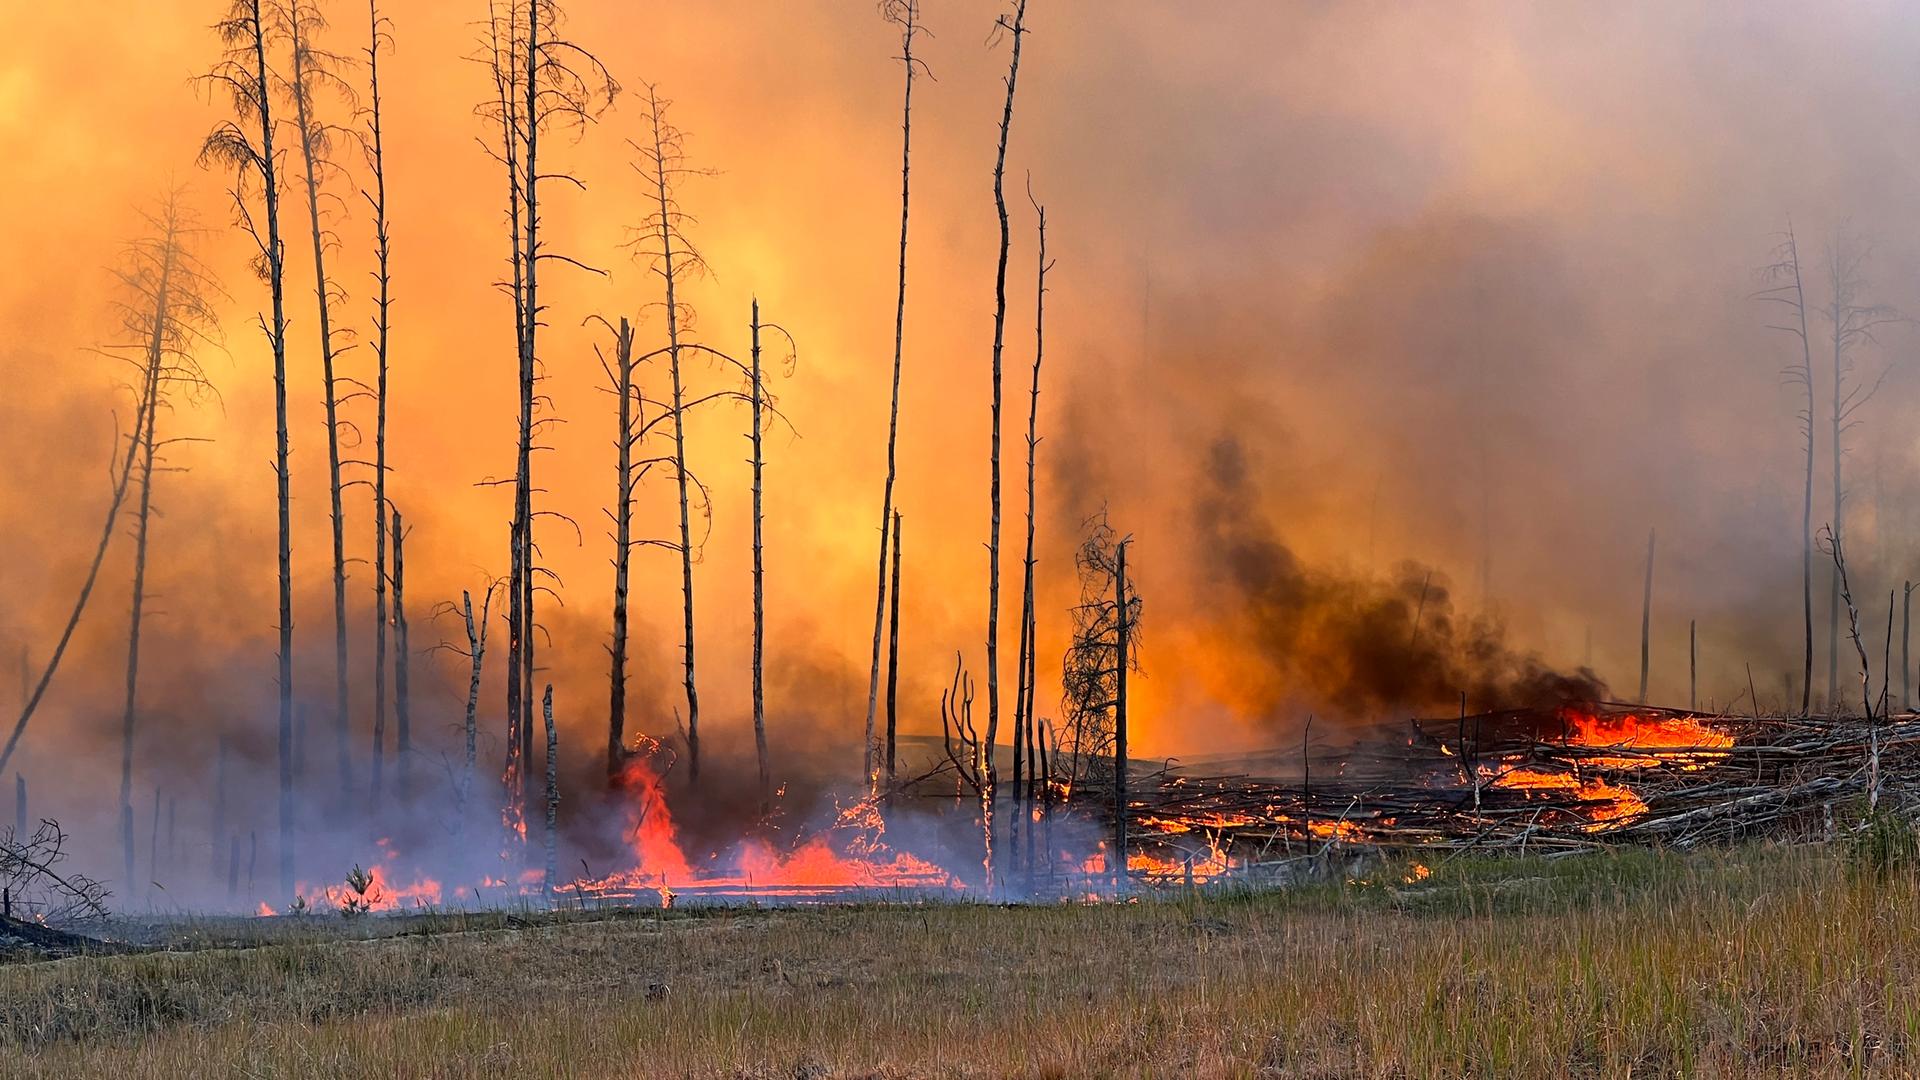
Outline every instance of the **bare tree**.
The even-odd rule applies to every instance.
[[[752,594],[753,614],[751,672],[752,713],[755,741],[760,814],[763,819],[771,813],[772,783],[765,719],[764,664],[765,627],[764,585],[763,497],[765,398],[762,368],[761,326],[758,296],[752,299],[750,327],[750,433],[752,476]]]
[[[1814,648],[1812,580],[1813,545],[1812,508],[1815,463],[1814,416],[1814,389],[1806,301],[1795,235],[1790,224],[1760,277],[1767,286],[1755,294],[1757,299],[1786,308],[1784,321],[1769,327],[1794,336],[1800,344],[1800,359],[1782,368],[1781,381],[1804,392],[1804,405],[1796,412],[1805,455],[1804,484],[1801,521],[1804,636],[1801,713],[1810,714]]]
[[[1643,599],[1643,614],[1641,630],[1641,658],[1638,703],[1643,705],[1647,703],[1650,650],[1650,615],[1653,584],[1655,545],[1655,530],[1649,530]]]
[[[991,364],[990,527],[988,542],[988,605],[986,635],[988,718],[985,735],[988,751],[985,757],[986,791],[983,798],[989,837],[993,830],[993,813],[997,784],[997,767],[992,749],[997,743],[1000,715],[998,645],[1000,613],[1001,455],[1003,378],[1002,365],[1007,303],[1006,282],[1010,243],[1010,226],[1004,190],[1004,172],[1021,51],[1026,0],[1017,0],[1011,20],[1004,14],[996,19],[996,30],[1009,32],[1013,41],[993,180],[994,197],[999,226],[999,243],[995,287],[995,312]]]
[[[338,410],[342,395],[334,364],[342,349],[337,346],[331,319],[331,304],[343,298],[326,269],[326,251],[335,242],[321,209],[323,183],[336,169],[331,159],[332,138],[336,129],[319,118],[317,97],[322,90],[332,91],[352,105],[355,94],[338,73],[347,59],[317,47],[316,39],[328,26],[315,0],[276,0],[290,49],[290,76],[282,86],[291,104],[301,157],[312,247],[328,451],[336,667],[334,719],[342,796],[351,788],[351,768],[348,747],[349,699],[345,556]],[[377,731],[371,801],[376,808],[380,797],[380,751]]]
[[[445,641],[434,648],[465,656],[469,662],[469,681],[464,714],[464,761],[457,794],[463,824],[476,775],[477,763],[477,716],[491,608],[495,594],[502,584],[498,579],[489,578],[484,589],[481,609],[476,617],[469,590],[463,590],[461,604],[457,609],[449,602],[443,602],[434,609],[433,618],[456,613],[461,616],[466,637],[465,648]]]
[[[553,711],[553,691],[550,683],[545,686],[542,707],[546,740],[545,773],[544,887],[550,896],[557,888],[557,813],[560,799],[559,795],[557,761],[557,732]]]
[[[194,350],[217,332],[218,321],[209,300],[220,292],[210,273],[188,248],[186,238],[199,230],[188,217],[177,190],[170,192],[158,212],[147,216],[149,234],[129,244],[123,265],[116,273],[127,296],[120,303],[123,329],[141,340],[136,344],[108,347],[114,352],[125,350],[137,373],[133,386],[138,414],[135,440],[128,452],[135,465],[134,481],[139,489],[133,526],[135,546],[123,715],[120,802],[125,882],[134,881],[133,813],[131,803],[141,639],[147,592],[146,574],[156,469],[165,470],[164,449],[185,439],[157,437],[159,413],[171,409],[177,393],[196,397],[212,390]]]
[[[379,13],[378,0],[368,0],[368,43],[369,104],[365,112],[367,127],[362,144],[373,188],[361,190],[371,209],[376,263],[373,273],[377,292],[373,321],[376,368],[375,389],[374,460],[372,464],[375,617],[374,622],[375,770],[383,752],[387,694],[387,523],[388,519],[386,434],[389,403],[389,349],[391,294],[390,260],[391,248],[387,207],[380,66],[381,54],[392,49],[390,22]],[[341,748],[343,770],[351,768],[344,733]],[[408,766],[403,757],[401,761],[403,794]]]
[[[1038,240],[1035,326],[1036,334],[1028,417],[1026,470],[1027,492],[1024,571],[1013,742],[1012,778],[1017,821],[1024,824],[1029,818],[1018,810],[1030,793],[1023,785],[1023,763],[1030,773],[1038,774],[1038,760],[1032,744],[1035,634],[1037,624],[1034,593],[1036,468],[1037,446],[1037,413],[1044,344],[1044,306],[1047,273],[1050,268],[1046,253],[1046,210],[1033,197],[1029,180],[1028,197],[1036,212]]]
[[[1119,700],[1119,634],[1122,611],[1116,606],[1116,581],[1119,577],[1118,548],[1120,542],[1103,511],[1086,520],[1083,539],[1074,557],[1081,599],[1070,611],[1072,630],[1062,666],[1062,701],[1067,740],[1065,785],[1105,781],[1115,737],[1114,712]],[[1141,616],[1141,601],[1129,588],[1125,616],[1130,643],[1137,637]],[[1137,670],[1137,659],[1129,652],[1129,663]]]
[[[408,760],[411,754],[409,681],[410,655],[408,637],[409,630],[404,603],[404,557],[403,544],[405,533],[400,512],[396,507],[391,510],[392,576],[393,608],[395,632],[395,712],[397,727],[396,753],[402,778],[401,790],[404,795],[407,791]]]
[[[875,720],[879,679],[881,634],[887,594],[889,521],[893,514],[893,492],[897,474],[896,455],[904,334],[910,194],[912,94],[915,76],[924,65],[913,56],[913,41],[918,28],[918,0],[881,0],[880,11],[884,19],[901,27],[902,61],[904,72],[902,124],[901,205],[894,347],[886,461],[876,578],[876,603],[863,751],[863,773],[870,791],[876,788],[878,780],[875,765]]]
[[[1861,638],[1857,607],[1851,595],[1842,537],[1829,526],[1823,527],[1819,538],[1820,546],[1832,559],[1837,590],[1845,607],[1849,623],[1849,635],[1858,656],[1863,711],[1869,730],[1866,767],[1868,807],[1870,811],[1876,808],[1879,793],[1880,763],[1879,729],[1871,689],[1870,661]]]
[[[640,474],[634,462],[634,450],[643,433],[636,411],[637,388],[635,378],[634,334],[630,322],[623,317],[615,331],[613,362],[602,353],[599,357],[617,398],[616,467],[616,499],[607,512],[614,522],[614,574],[610,672],[609,726],[606,767],[609,783],[618,778],[624,759],[624,732],[628,638],[628,594],[632,549],[632,511],[635,492]]]
[[[273,353],[275,374],[279,600],[278,623],[279,862],[281,891],[289,893],[294,889],[293,714],[290,500],[286,382],[285,255],[279,224],[279,156],[275,149],[271,90],[273,75],[266,59],[271,40],[289,33],[260,0],[233,0],[227,15],[215,27],[226,52],[202,83],[229,94],[234,117],[219,123],[204,142],[199,160],[233,169],[236,178],[233,194],[240,225],[255,244],[254,270],[269,284],[272,316],[259,319]],[[256,184],[263,207],[263,222],[255,219],[249,200]]]
[[[524,803],[533,780],[525,765],[532,754],[536,551],[533,534],[536,515],[531,460],[542,421],[536,414],[542,403],[536,389],[541,376],[537,339],[544,309],[538,295],[538,268],[549,259],[583,266],[562,253],[546,250],[541,231],[541,194],[552,183],[581,187],[579,180],[540,161],[543,134],[579,132],[596,120],[617,94],[620,86],[594,55],[562,36],[563,13],[557,0],[489,0],[489,16],[479,59],[487,68],[496,92],[478,111],[497,126],[498,143],[486,148],[507,174],[510,274],[501,286],[512,290],[518,373],[518,409],[508,585],[507,761],[505,771],[509,799]]]
[[[67,859],[66,834],[55,821],[42,820],[31,835],[16,828],[0,830],[0,890],[8,899],[8,903],[27,923],[61,924],[84,918],[107,916],[104,903],[109,894],[102,884],[82,875],[66,872],[59,867]]]
[[[629,140],[640,159],[633,165],[650,188],[653,205],[632,242],[637,257],[643,257],[662,283],[670,390],[665,414],[671,425],[672,451],[665,463],[671,467],[678,501],[678,540],[677,547],[681,570],[683,679],[689,782],[698,783],[700,768],[700,717],[696,670],[694,563],[697,552],[691,523],[696,493],[703,518],[710,520],[710,500],[687,464],[685,429],[687,416],[695,406],[722,394],[699,399],[689,393],[683,353],[696,347],[682,338],[691,327],[692,311],[679,300],[678,289],[685,278],[705,272],[705,261],[683,232],[693,219],[679,205],[675,191],[679,179],[708,174],[688,164],[683,133],[666,118],[670,102],[660,96],[656,85],[647,84],[648,130],[645,142]]]
[[[892,572],[889,593],[888,670],[886,699],[887,707],[886,730],[886,785],[889,792],[894,789],[897,779],[897,758],[896,751],[898,708],[898,671],[900,608],[902,514],[896,510],[893,515],[892,530]]]
[[[1837,232],[1828,253],[1829,303],[1822,311],[1831,329],[1832,363],[1831,409],[1828,418],[1832,443],[1832,479],[1833,515],[1829,528],[1836,543],[1844,537],[1845,484],[1843,477],[1846,434],[1861,423],[1856,416],[1880,388],[1890,367],[1871,379],[1856,377],[1855,353],[1858,348],[1876,343],[1876,329],[1902,319],[1898,312],[1889,306],[1867,302],[1865,295],[1868,285],[1864,272],[1871,247],[1843,231]],[[1836,567],[1830,592],[1828,688],[1837,705],[1838,641],[1842,587],[1840,570]]]

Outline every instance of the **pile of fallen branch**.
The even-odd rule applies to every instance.
[[[1560,711],[1517,711],[1374,727],[1353,734],[1351,742],[1272,751],[1234,761],[1137,768],[1130,778],[1130,814],[1142,844],[1158,849],[1160,866],[1204,866],[1209,873],[1285,859],[1339,845],[1448,850],[1474,848],[1564,851],[1627,843],[1691,846],[1761,836],[1801,839],[1835,835],[1837,808],[1844,822],[1869,805],[1898,809],[1920,808],[1920,715],[1865,718],[1732,717],[1623,706],[1598,706],[1584,712],[1602,724],[1683,722],[1712,736],[1707,745],[1649,745],[1631,740],[1611,744],[1575,733]],[[1090,807],[1099,802],[1100,791],[1075,792]]]

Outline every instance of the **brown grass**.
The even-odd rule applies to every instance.
[[[529,1076],[533,1077],[1164,1076],[1397,1077],[1914,1076],[1920,1065],[1920,886],[1908,875],[1862,881],[1821,851],[1752,850],[1709,856],[1604,855],[1576,860],[1446,864],[1420,885],[1400,885],[1401,870],[1375,870],[1372,881],[1281,894],[1192,896],[1126,905],[882,907],[608,917],[538,926],[461,930],[455,917],[411,923],[405,936],[332,942],[317,924],[310,940],[143,956],[85,958],[0,969],[0,1073],[9,1076]]]

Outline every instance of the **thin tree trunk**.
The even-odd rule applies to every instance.
[[[1643,705],[1647,703],[1650,642],[1650,613],[1654,566],[1655,532],[1650,529],[1643,601],[1643,615],[1641,631],[1641,658],[1638,702]]]
[[[411,752],[409,698],[409,675],[410,653],[408,638],[409,629],[404,604],[404,562],[403,543],[404,535],[401,512],[395,507],[392,511],[393,605],[395,625],[395,714],[397,726],[396,750],[400,776],[400,789],[403,796],[408,793]]]
[[[214,802],[209,839],[209,873],[216,873],[221,839],[228,835],[228,768],[229,738],[223,732],[217,740]]]
[[[1690,662],[1689,669],[1689,711],[1696,711],[1698,707],[1697,702],[1697,620],[1690,620],[1689,631]]]
[[[557,759],[557,732],[553,714],[552,685],[548,683],[544,691],[542,708],[546,738],[545,789],[544,884],[550,897],[557,889],[557,813],[560,800],[558,782]]]
[[[689,479],[686,464],[684,410],[686,405],[681,366],[681,349],[676,286],[673,216],[667,178],[667,168],[663,163],[656,178],[659,213],[662,267],[669,346],[668,350],[672,396],[673,458],[679,510],[679,531],[683,608],[683,664],[689,758],[689,782],[698,782],[700,767],[699,716],[695,653],[695,601],[692,572],[693,552],[691,541]],[[666,140],[661,114],[664,107],[655,95],[651,101],[655,161],[665,162]]]
[[[886,703],[886,788],[891,793],[897,779],[897,723],[900,608],[902,515],[896,510],[893,515],[892,528],[892,563],[891,586],[889,590],[889,620]]]
[[[331,283],[326,271],[322,221],[318,207],[320,183],[315,146],[324,135],[312,113],[312,80],[309,32],[317,27],[318,15],[301,0],[292,0],[290,22],[295,116],[300,139],[316,284],[318,331],[321,354],[328,451],[336,667],[335,726],[342,797],[350,790],[348,651],[343,509],[337,411],[338,401],[330,320]],[[379,783],[379,735],[376,731],[374,786],[371,792],[371,808],[378,810],[381,794]]]
[[[1036,287],[1035,350],[1030,391],[1026,467],[1026,524],[1019,666],[1015,717],[1013,786],[1016,809],[1024,807],[1029,794],[1030,776],[1023,781],[1022,766],[1026,764],[1028,773],[1037,772],[1037,762],[1031,756],[1035,663],[1035,633],[1037,626],[1035,596],[1035,527],[1037,435],[1037,412],[1044,347],[1044,302],[1047,270],[1045,209],[1035,202],[1038,223],[1038,246]],[[1023,831],[1030,822],[1030,815],[1019,809],[1019,823]]]
[[[629,580],[632,549],[632,505],[635,482],[632,458],[634,440],[633,331],[628,319],[622,318],[615,333],[615,391],[619,401],[617,410],[615,532],[612,642],[610,648],[609,724],[606,762],[608,783],[617,782],[625,756],[624,728],[627,674]]]
[[[1911,598],[1914,585],[1909,581],[1904,584],[1903,594],[1901,639],[1902,643],[1902,710],[1910,713],[1913,709],[1911,690],[1910,630]]]
[[[751,325],[751,400],[753,593],[752,708],[758,771],[760,813],[763,818],[771,813],[772,783],[765,722],[764,671],[765,617],[764,602],[763,514],[763,414],[765,399],[762,381],[761,327],[757,297],[752,302]]]
[[[1116,692],[1114,754],[1115,788],[1114,801],[1115,833],[1113,870],[1117,886],[1124,888],[1127,881],[1128,849],[1128,681],[1130,634],[1126,566],[1127,540],[1117,544],[1115,582],[1116,618]]]
[[[464,816],[473,787],[477,763],[477,707],[481,686],[485,645],[485,629],[492,592],[489,588],[478,625],[472,611],[470,592],[463,590],[463,613],[469,645],[470,677],[464,720],[465,754],[460,803]]]
[[[293,772],[293,639],[290,502],[290,484],[284,296],[284,248],[280,237],[277,162],[273,139],[275,125],[271,114],[265,31],[260,0],[251,0],[250,10],[262,151],[259,159],[268,230],[266,253],[272,307],[270,343],[274,353],[276,428],[275,462],[278,541],[278,643],[279,883],[281,893],[291,895],[295,887]]]
[[[1026,0],[1018,0],[1012,25],[1012,51],[993,179],[994,199],[1000,229],[995,288],[995,313],[991,365],[990,526],[988,542],[988,605],[985,649],[987,674],[988,718],[986,734],[983,803],[987,820],[983,824],[991,846],[997,785],[997,745],[1000,715],[999,678],[1000,560],[1001,511],[1002,363],[1007,305],[1006,282],[1010,242],[1010,228],[1004,189],[1005,163],[1020,59]]]
[[[541,176],[538,166],[540,123],[540,3],[528,3],[524,99],[525,149],[523,192],[526,214],[524,239],[525,298],[524,343],[521,358],[520,518],[522,522],[520,541],[522,551],[520,673],[523,690],[520,721],[520,751],[523,764],[531,761],[533,722],[533,677],[536,669],[535,546],[533,526],[531,459],[537,374],[537,334],[541,311],[537,291],[537,272],[540,255],[538,186]],[[532,792],[532,772],[524,769],[521,797],[523,806]]]
[[[1812,589],[1813,542],[1812,513],[1815,466],[1815,446],[1813,434],[1814,404],[1810,346],[1805,308],[1805,298],[1796,241],[1789,225],[1788,244],[1794,281],[1795,299],[1794,304],[1799,323],[1798,332],[1802,344],[1806,399],[1803,431],[1806,447],[1803,501],[1802,533],[1803,609],[1804,649],[1801,694],[1801,715],[1810,715],[1814,656],[1814,623]]]
[[[527,573],[523,537],[526,525],[526,493],[532,409],[527,395],[529,302],[525,278],[522,170],[520,158],[522,123],[518,109],[522,70],[517,27],[510,13],[503,21],[490,3],[491,68],[495,81],[501,129],[501,157],[508,179],[508,211],[518,399],[512,511],[509,530],[509,575],[506,585],[508,608],[507,672],[505,680],[506,736],[503,778],[509,821],[524,825],[523,775],[527,767],[522,750],[522,699],[532,691],[521,686],[524,616],[522,583]],[[508,34],[503,43],[498,34],[503,23]]]
[[[1830,528],[1837,549],[1845,534],[1843,523],[1844,505],[1843,458],[1844,454],[1845,398],[1843,365],[1845,350],[1845,312],[1851,301],[1846,292],[1839,267],[1838,252],[1830,254],[1833,291],[1832,409],[1830,419],[1832,446],[1832,514]],[[1829,598],[1829,660],[1828,689],[1831,707],[1837,709],[1839,704],[1837,688],[1838,656],[1838,635],[1843,584],[1837,567],[1831,579]]]
[[[130,460],[137,456],[140,493],[134,521],[135,548],[122,731],[122,754],[120,791],[124,868],[124,879],[130,889],[135,878],[131,804],[139,661],[156,444],[154,431],[165,357],[170,292],[177,243],[175,210],[170,203],[163,242],[161,271],[155,294],[139,403],[140,417],[136,422],[136,441],[128,450]]]
[[[896,453],[903,351],[910,199],[911,110],[916,64],[912,54],[913,38],[917,28],[918,0],[903,0],[900,11],[905,78],[902,115],[901,218],[899,241],[895,332],[887,448],[887,466],[884,484],[876,578],[876,604],[863,749],[863,774],[870,791],[878,785],[874,759],[876,703],[879,679],[882,618],[886,606],[888,561],[888,522],[893,513],[893,492],[896,479]]]
[[[374,638],[375,762],[379,760],[384,737],[387,703],[387,534],[385,526],[388,520],[386,434],[389,401],[390,247],[387,213],[379,62],[383,33],[377,0],[369,0],[369,72],[371,95],[367,154],[374,184],[373,192],[365,193],[373,212],[377,291],[374,344],[377,364],[375,396],[376,416],[374,434],[375,452],[372,519],[375,556],[373,580],[375,600]],[[351,770],[344,732],[341,744],[343,770]]]

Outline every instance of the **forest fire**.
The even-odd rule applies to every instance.
[[[962,887],[958,878],[928,861],[885,843],[886,822],[875,798],[862,799],[840,810],[828,826],[786,851],[764,836],[747,836],[727,850],[711,852],[700,861],[689,856],[669,805],[657,746],[629,758],[621,774],[620,789],[627,793],[627,822],[623,833],[633,859],[633,867],[604,877],[575,879],[559,891],[604,899],[627,899],[658,895],[664,905],[677,894],[721,898],[793,899],[858,890],[950,891]]]

